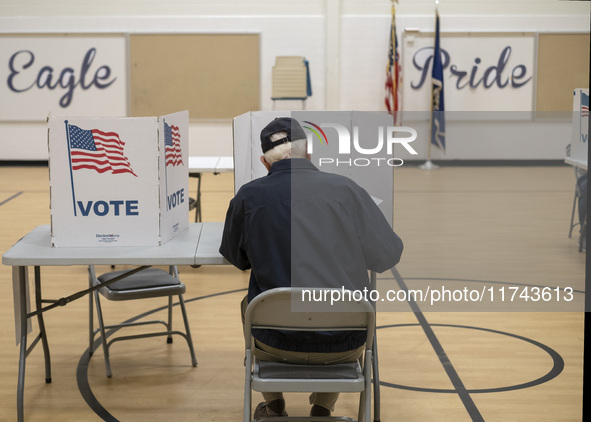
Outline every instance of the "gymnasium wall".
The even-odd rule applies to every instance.
[[[128,38],[137,35],[238,34],[258,36],[258,98],[260,110],[271,110],[274,106],[271,100],[271,70],[277,55],[300,55],[309,59],[313,93],[306,103],[306,110],[384,110],[384,86],[390,19],[390,0],[330,0],[286,1],[268,0],[255,2],[174,0],[164,3],[155,1],[107,0],[100,2],[69,0],[3,0],[0,4],[0,36],[32,34],[70,34],[117,35]],[[472,113],[450,114],[447,130],[448,149],[445,154],[434,150],[433,159],[563,159],[565,146],[570,136],[569,114],[560,113],[544,118],[535,117],[535,92],[530,113],[521,112],[509,117],[501,115],[486,118]],[[530,34],[536,42],[542,34],[589,34],[589,4],[585,2],[567,2],[550,0],[520,1],[441,0],[439,6],[442,36],[452,33],[467,37],[474,33],[511,34]],[[47,159],[46,124],[42,121],[18,121],[6,119],[0,114],[0,160],[43,160]],[[231,116],[203,117],[191,115],[190,155],[232,155]],[[397,26],[400,43],[411,29],[426,36],[434,30],[434,1],[400,0],[397,6]],[[414,115],[407,123],[419,131],[419,156],[409,157],[401,153],[401,158],[423,159],[426,154],[428,121]],[[301,109],[301,103],[286,101],[275,104],[276,109]],[[129,103],[125,107],[130,116],[133,109]],[[133,81],[128,81],[128,91],[133,85]],[[203,98],[205,103],[216,99]],[[241,68],[242,60],[234,65]]]

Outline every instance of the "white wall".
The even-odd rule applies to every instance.
[[[253,32],[261,34],[261,110],[271,110],[271,70],[276,55],[303,55],[310,61],[313,92],[306,105],[307,110],[383,110],[384,84],[390,14],[390,0],[310,0],[302,1],[274,0],[245,1],[231,0],[171,0],[164,2],[153,0],[104,0],[100,2],[73,0],[0,0],[0,33],[172,33]],[[481,31],[502,32],[589,32],[589,3],[549,0],[488,1],[480,0],[440,0],[441,32]],[[566,142],[570,134],[570,122],[501,121],[497,122],[451,122],[448,126],[448,149],[445,156],[436,152],[433,158],[460,159],[510,159],[514,158],[563,159]],[[45,123],[0,122],[0,160],[28,159],[42,160],[47,158]],[[192,120],[190,130],[190,155],[232,155],[231,121]],[[397,25],[400,38],[405,28],[414,28],[432,33],[434,22],[434,0],[400,0],[397,6]],[[300,103],[278,102],[276,108],[299,109]],[[473,141],[475,124],[484,135]],[[426,148],[419,148],[419,158],[423,158]],[[537,133],[550,134],[541,141]],[[506,138],[509,125],[512,138]]]

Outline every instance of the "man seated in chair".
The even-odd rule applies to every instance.
[[[220,252],[228,261],[241,270],[251,269],[248,293],[242,303],[243,318],[247,303],[263,291],[279,287],[316,287],[360,290],[370,287],[368,270],[382,272],[395,266],[399,261],[404,246],[368,193],[349,178],[320,171],[311,163],[307,150],[306,134],[296,119],[276,118],[261,131],[262,163],[269,171],[268,175],[243,185],[231,202],[227,212]],[[258,330],[253,333],[256,343],[255,356],[261,360],[308,364],[323,364],[355,361],[362,355],[365,340],[365,332],[337,332],[321,333],[299,332],[289,334],[272,330]],[[287,415],[283,393],[263,393],[264,401],[258,405],[254,414],[255,419],[265,416]],[[310,396],[311,416],[330,416],[340,393],[314,393]]]

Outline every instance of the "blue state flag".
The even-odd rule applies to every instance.
[[[432,113],[431,126],[431,143],[445,151],[445,119],[443,69],[441,57],[439,25],[439,15],[436,11],[435,45],[433,55],[432,80],[432,105],[431,109]]]

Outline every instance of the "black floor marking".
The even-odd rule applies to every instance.
[[[76,373],[78,387],[82,396],[88,405],[103,421],[114,422],[118,422],[118,420],[105,409],[96,398],[91,389],[88,380],[88,367],[91,357],[89,353],[89,349],[86,349],[79,361]],[[96,340],[94,345],[95,349],[100,346],[100,340]],[[107,333],[111,335],[111,332]]]
[[[485,421],[471,398],[469,394],[502,392],[532,387],[551,380],[560,374],[564,368],[564,361],[558,353],[549,347],[534,340],[513,334],[484,328],[447,324],[429,324],[415,302],[409,303],[419,323],[381,326],[376,328],[381,329],[387,328],[418,325],[422,327],[438,356],[455,389],[433,389],[407,386],[380,381],[380,385],[391,388],[405,389],[415,391],[437,393],[448,393],[458,394],[473,421]],[[533,344],[547,352],[553,358],[553,366],[549,372],[538,379],[525,383],[511,386],[483,389],[466,389],[446,354],[431,328],[435,326],[479,330],[513,337]],[[80,393],[89,406],[102,420],[110,422],[118,422],[118,420],[103,407],[94,395],[88,381],[88,367],[91,357],[87,348],[80,359],[77,370],[77,380]],[[248,289],[238,289],[185,300],[186,303],[247,290]],[[167,306],[163,306],[132,318],[125,322],[132,322],[154,313],[164,310]],[[402,278],[395,268],[391,271],[402,290],[409,290]],[[112,335],[117,329],[106,332],[107,337]],[[97,338],[94,348],[100,347],[100,342]],[[484,282],[480,280],[461,280],[463,281]],[[178,307],[178,302],[173,305]]]
[[[90,408],[103,420],[109,422],[120,422],[104,408],[93,393],[88,381],[88,367],[91,357],[88,348],[83,353],[79,361],[76,373],[78,387],[82,396]],[[185,300],[185,304],[195,301],[238,292],[245,291],[248,289],[238,289],[236,290],[226,291]],[[167,305],[151,310],[129,319],[125,323],[135,322],[137,320],[157,312],[167,309]],[[106,331],[106,337],[108,337],[120,329],[119,328]],[[96,339],[94,345],[94,351],[101,345],[100,340]],[[179,306],[178,302],[172,306]]]
[[[492,388],[480,389],[467,389],[466,391],[471,394],[482,393],[491,393],[511,391],[521,389],[532,387],[549,381],[558,376],[564,370],[564,361],[560,355],[550,347],[531,339],[521,336],[496,330],[479,327],[467,326],[451,324],[429,324],[432,326],[478,330],[507,336],[515,338],[532,344],[540,348],[550,355],[553,361],[553,365],[549,372],[541,377],[529,382],[524,383],[511,386]],[[380,385],[400,389],[423,392],[438,393],[457,393],[452,389],[439,389],[407,386],[403,385],[380,381]],[[420,324],[395,324],[376,327],[378,329],[404,327],[407,326],[416,326]]]
[[[21,191],[17,193],[1,202],[0,201],[0,206],[1,206],[10,201],[14,199],[24,193],[24,191]]]
[[[476,406],[469,393],[463,384],[460,378],[428,322],[415,301],[410,298],[408,302],[414,314],[436,353],[454,388],[468,413],[473,421],[484,421],[483,417]],[[396,269],[392,268],[392,272],[400,288],[405,291],[408,291],[406,284]]]

